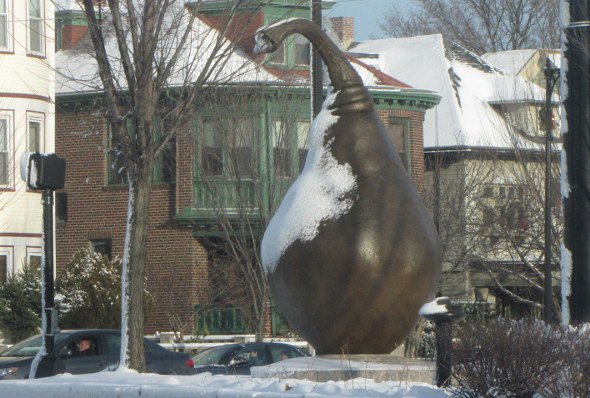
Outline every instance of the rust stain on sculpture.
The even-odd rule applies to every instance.
[[[440,274],[441,260],[439,240],[432,221],[408,176],[383,124],[374,109],[372,98],[356,72],[341,52],[315,24],[302,18],[278,23],[257,32],[257,48],[259,52],[271,52],[277,49],[286,37],[294,33],[302,34],[318,47],[327,66],[334,92],[326,100],[323,110],[314,121],[310,133],[310,147],[304,170],[289,190],[266,230],[262,245],[262,257],[275,301],[292,326],[314,346],[318,354],[370,354],[389,353],[402,342],[417,322],[419,308],[432,297]]]

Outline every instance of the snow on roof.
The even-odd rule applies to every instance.
[[[80,10],[81,8],[77,0],[55,0],[55,6],[56,10]]]
[[[511,50],[484,54],[482,58],[506,72],[512,75],[517,75],[538,50],[536,49],[522,49],[520,50]]]
[[[483,59],[510,74],[517,75],[537,52],[541,52],[545,56],[549,58],[556,67],[560,67],[561,63],[561,55],[559,50],[549,49],[550,50],[542,49],[523,49],[519,50],[511,50],[491,53],[487,53],[482,56]]]
[[[515,77],[500,70],[474,54],[458,46],[446,48],[441,34],[435,34],[408,38],[397,38],[370,40],[356,44],[350,51],[358,56],[361,61],[375,65],[374,54],[378,55],[380,70],[401,80],[418,89],[433,91],[442,96],[440,104],[433,109],[426,112],[424,128],[424,144],[426,148],[435,147],[455,147],[460,146],[510,148],[514,148],[514,136],[510,134],[511,128],[505,118],[499,113],[493,104],[518,103],[544,100],[544,90],[537,86],[519,77]]]
[[[95,92],[103,89],[97,71],[97,67],[89,37],[85,36],[75,47],[59,51],[56,56],[57,79],[56,86],[56,91],[58,95],[86,92]],[[246,83],[274,83],[278,84],[291,83],[306,84],[309,79],[308,71],[301,70],[293,71],[272,68],[253,61],[252,56],[242,49],[238,48],[232,51],[228,51],[229,55],[215,80],[217,82]],[[195,48],[191,47],[184,54],[178,65],[183,66],[194,63],[189,74],[186,69],[180,68],[168,82],[169,86],[181,86],[191,79],[195,79],[204,66],[216,35],[211,33],[211,27],[204,21],[197,18],[194,23],[194,34],[191,43],[195,43]],[[349,57],[353,66],[361,77],[365,85],[369,87],[412,88],[406,84],[401,82],[372,66]],[[118,77],[119,87],[126,88],[122,66],[117,56],[119,53],[117,43],[106,21],[104,30],[106,38],[106,49],[111,58],[114,74]],[[227,48],[232,44],[227,40],[224,45]],[[65,4],[76,0],[61,0]]]

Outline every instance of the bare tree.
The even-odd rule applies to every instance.
[[[168,145],[181,127],[186,124],[195,108],[199,106],[208,85],[231,80],[244,65],[228,64],[234,48],[227,38],[235,27],[232,23],[243,1],[234,1],[225,15],[216,22],[216,30],[198,22],[196,16],[202,1],[187,4],[178,0],[107,0],[108,9],[104,10],[105,20],[100,21],[95,0],[82,0],[83,8],[87,19],[92,52],[95,59],[111,140],[121,157],[120,169],[127,177],[129,188],[128,217],[123,260],[123,308],[121,364],[139,371],[145,370],[143,343],[144,317],[142,307],[142,289],[146,256],[148,206],[150,198],[152,170],[159,155]]]
[[[269,88],[252,88],[233,91],[217,98],[215,103],[203,109],[204,115],[199,124],[197,138],[198,177],[203,202],[209,204],[208,209],[218,234],[214,237],[203,238],[205,244],[214,255],[211,271],[218,280],[213,286],[224,286],[224,289],[215,288],[214,299],[221,303],[230,303],[240,308],[249,329],[255,331],[257,341],[261,341],[264,334],[264,326],[269,312],[270,290],[260,257],[260,245],[265,229],[286,191],[303,166],[305,159],[310,124],[308,110],[305,105],[310,100],[301,94],[296,95],[281,93],[282,89],[272,88],[273,96],[268,96]],[[252,115],[261,115],[269,97],[272,108],[264,126]]]
[[[380,22],[380,27],[385,34],[397,37],[403,37],[437,33],[442,33],[446,39],[457,43],[478,54],[508,50],[528,48],[558,48],[560,32],[558,18],[559,0],[414,0],[416,6],[405,15],[397,6],[392,6]]]
[[[432,210],[443,245],[447,272],[457,271],[470,272],[472,279],[479,275],[479,283],[485,282],[506,297],[529,308],[543,308],[544,264],[544,165],[543,148],[533,141],[542,141],[539,131],[538,107],[527,106],[528,111],[510,112],[513,122],[509,131],[504,131],[498,126],[497,134],[510,134],[514,136],[513,147],[500,150],[495,148],[476,148],[457,153],[454,158],[442,154],[432,153],[427,156],[428,164],[426,202]],[[559,168],[558,143],[554,142],[552,150],[554,155],[551,167],[552,196],[552,264],[560,264],[559,250],[563,235],[561,209],[558,192],[559,182]],[[559,320],[560,312],[559,293],[556,289],[553,298],[554,318]],[[554,273],[553,279],[559,279],[558,273]],[[523,129],[530,131],[525,138]]]

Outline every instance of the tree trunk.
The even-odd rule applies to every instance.
[[[151,183],[150,179],[152,167],[150,160],[141,159],[138,163],[134,164],[129,176],[129,204],[123,263],[123,277],[122,281],[123,297],[121,363],[126,367],[142,372],[146,370],[143,341],[144,331],[144,312],[143,305],[144,283],[144,272],[146,257],[149,201],[151,188]]]

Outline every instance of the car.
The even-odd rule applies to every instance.
[[[114,370],[119,363],[121,339],[121,332],[117,330],[97,329],[88,329],[84,330],[65,330],[55,334],[54,341],[56,357],[52,366],[45,362],[38,368],[37,377],[52,376],[59,373],[82,374],[99,372],[105,369]],[[31,365],[34,358],[41,346],[42,340],[42,335],[35,335],[16,344],[0,353],[0,380],[7,379],[24,379],[28,378]],[[151,341],[144,339],[144,346],[147,369],[148,373],[190,375],[195,374],[194,364],[189,354],[170,351]],[[81,352],[78,346],[88,345],[90,349]]]
[[[265,366],[283,360],[293,358],[311,356],[307,352],[292,345],[283,343],[245,343],[241,344],[230,344],[213,347],[205,350],[193,357],[195,369],[197,373],[209,372],[213,374],[240,375],[250,375],[250,368],[253,366]]]

